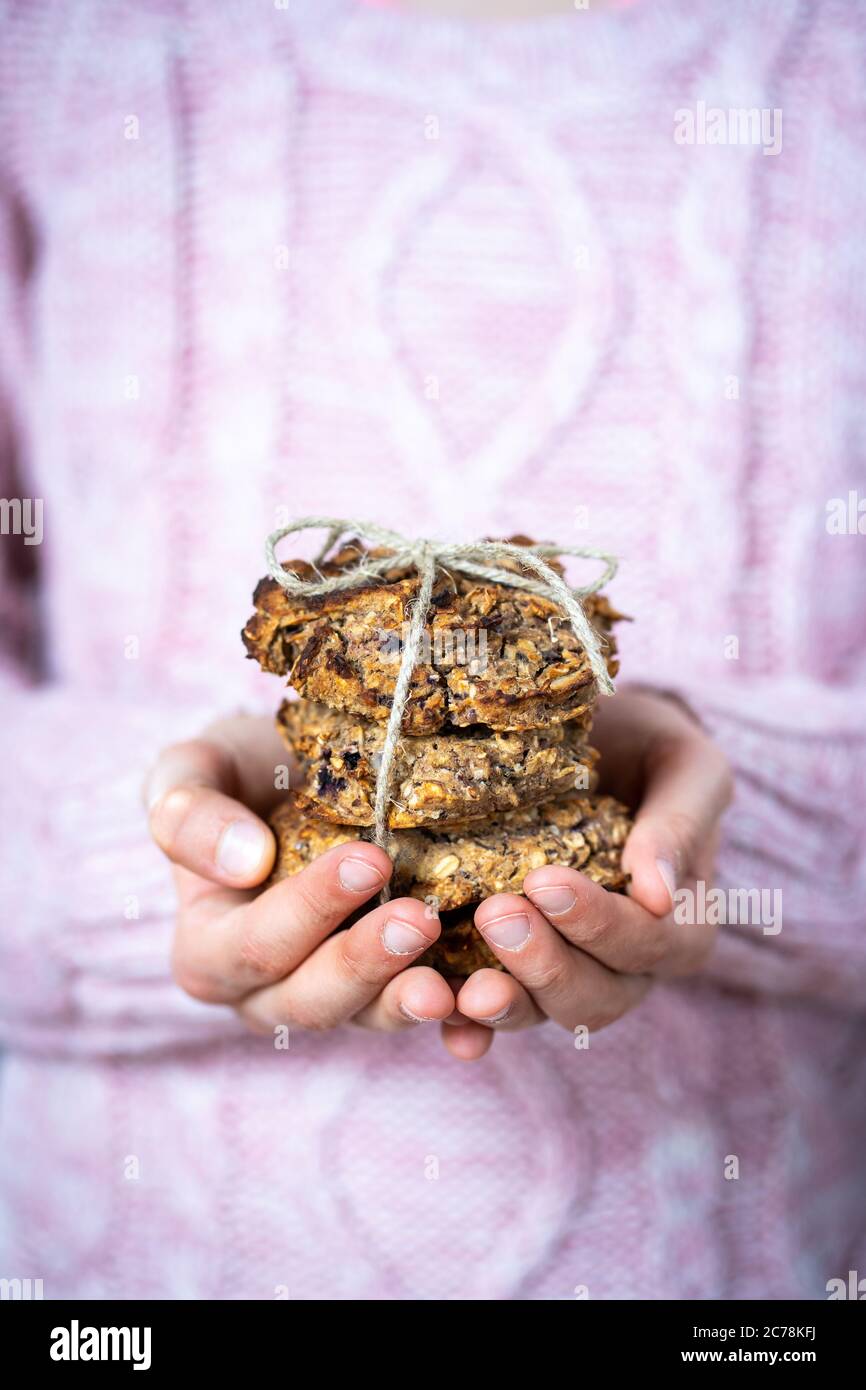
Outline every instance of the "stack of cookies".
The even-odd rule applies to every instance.
[[[597,687],[586,653],[556,602],[520,589],[437,569],[422,646],[412,676],[391,778],[392,894],[426,899],[441,915],[443,934],[422,961],[452,976],[499,964],[473,925],[474,907],[485,897],[501,891],[519,891],[529,870],[549,863],[575,867],[613,892],[626,886],[619,857],[630,826],[627,810],[611,797],[595,795],[598,755],[588,742]],[[397,568],[359,586],[311,596],[291,596],[272,577],[260,581],[254,596],[255,612],[242,634],[248,653],[267,671],[284,676],[302,697],[282,704],[277,725],[299,764],[302,787],[289,792],[270,820],[279,845],[275,880],[289,876],[334,845],[373,835],[376,784],[401,654],[419,582],[416,571]],[[299,560],[285,564],[302,580],[342,575],[365,554],[378,558],[387,554],[352,541],[315,568]],[[610,675],[616,671],[613,625],[619,615],[596,593],[583,600],[587,617],[606,642]]]

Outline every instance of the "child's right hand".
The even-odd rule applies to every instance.
[[[231,1005],[253,1030],[267,1035],[281,1025],[321,1031],[349,1021],[388,1032],[454,1016],[456,1027],[448,1027],[450,1052],[470,1060],[482,1054],[492,1042],[492,1031],[456,1015],[453,990],[434,969],[412,964],[440,934],[439,920],[423,902],[406,897],[376,907],[347,929],[335,931],[359,906],[375,896],[391,876],[392,862],[378,846],[361,841],[336,846],[295,876],[260,891],[274,864],[274,835],[261,818],[280,796],[274,789],[274,771],[287,757],[269,719],[240,716],[215,723],[201,738],[166,748],[150,772],[145,787],[152,836],[174,865],[179,904],[173,966],[179,986],[198,1000]]]

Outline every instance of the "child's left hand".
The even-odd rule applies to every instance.
[[[712,879],[719,820],[732,795],[732,777],[724,754],[676,700],[635,690],[600,702],[591,740],[602,752],[603,789],[639,807],[623,856],[623,866],[632,877],[628,897],[606,891],[575,870],[550,866],[532,871],[524,881],[524,895],[498,894],[478,906],[474,922],[510,974],[485,969],[472,975],[456,993],[457,1012],[443,1028],[444,1043],[455,1056],[471,1061],[489,1048],[492,1030],[514,1031],[551,1018],[572,1032],[583,1024],[592,1032],[618,1019],[642,999],[654,978],[687,975],[701,970],[712,950],[716,928],[706,924],[682,925],[673,921],[673,891]]]

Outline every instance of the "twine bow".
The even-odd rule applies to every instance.
[[[312,596],[356,588],[395,569],[415,568],[420,581],[400,662],[377,780],[375,803],[375,842],[387,851],[389,843],[387,815],[392,769],[413,671],[416,664],[430,604],[437,566],[501,585],[535,593],[558,605],[568,618],[576,637],[586,652],[600,691],[611,695],[614,688],[604,659],[601,640],[584,613],[580,600],[607,584],[617,572],[617,558],[593,548],[545,544],[523,546],[499,540],[456,543],[410,539],[375,524],[352,520],[314,516],[301,518],[270,533],[265,544],[268,572],[283,589],[294,596]],[[276,557],[276,547],[286,536],[309,529],[327,529],[327,539],[312,565],[320,577],[310,581],[285,568]],[[348,533],[388,548],[388,555],[376,558],[361,554],[358,563],[339,576],[326,577],[317,569],[337,542]],[[604,561],[604,572],[590,584],[572,589],[544,558],[563,555]],[[502,567],[505,558],[517,561],[523,568],[534,572],[534,577]]]

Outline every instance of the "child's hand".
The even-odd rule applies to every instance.
[[[485,969],[470,977],[456,995],[459,1013],[496,1029],[515,1030],[551,1017],[570,1031],[582,1025],[594,1031],[616,1020],[641,1000],[655,977],[681,976],[700,971],[712,949],[716,928],[705,924],[685,925],[674,922],[672,894],[676,887],[694,887],[696,878],[711,884],[719,820],[732,795],[732,778],[724,755],[679,702],[654,694],[630,692],[599,702],[591,741],[600,749],[603,787],[639,809],[623,855],[623,866],[631,875],[630,896],[609,893],[573,869],[546,867],[532,871],[523,882],[525,896],[504,893],[488,899],[477,910],[474,921],[511,975]],[[461,1030],[448,1027],[443,1034],[447,1047],[464,1055],[477,1043],[459,1038]]]
[[[441,933],[438,918],[418,899],[400,898],[374,908],[351,927],[332,935],[345,919],[378,893],[393,871],[389,857],[377,846],[362,841],[336,846],[297,875],[260,892],[275,859],[273,834],[260,817],[275,802],[274,769],[288,757],[269,720],[240,717],[219,722],[198,739],[166,748],[147,778],[146,791],[152,835],[174,864],[179,903],[173,970],[180,986],[198,1000],[232,1005],[255,1032],[270,1033],[279,1025],[320,1030],[350,1021],[389,1032],[412,1027],[420,1020],[443,1020],[454,1012],[454,994],[443,978],[430,967],[408,968]]]

